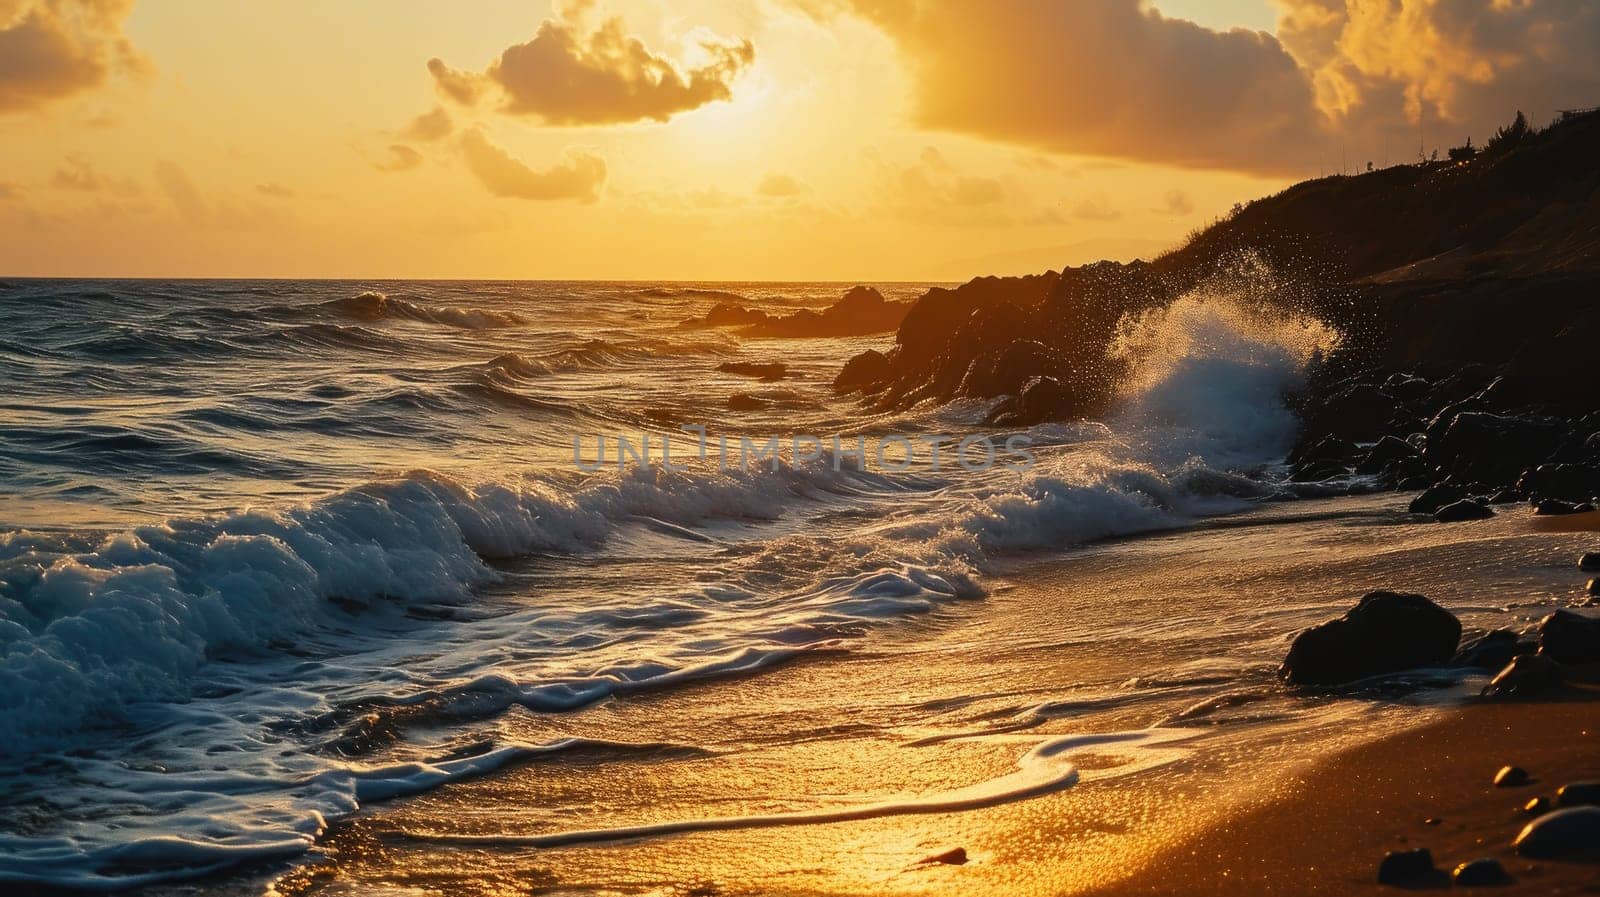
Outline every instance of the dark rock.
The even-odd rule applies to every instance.
[[[1513,484],[1524,470],[1544,462],[1558,446],[1564,432],[1560,422],[1542,418],[1526,418],[1480,411],[1465,411],[1455,415],[1440,434],[1430,433],[1424,456],[1429,463],[1452,474],[1501,486]]]
[[[1558,807],[1589,806],[1600,805],[1600,782],[1584,782],[1570,783],[1559,788],[1556,794],[1555,802]]]
[[[889,378],[892,363],[885,354],[876,350],[866,350],[847,361],[831,385],[836,392],[843,393],[858,391],[868,391]]]
[[[1452,880],[1456,885],[1467,887],[1503,884],[1510,880],[1505,870],[1498,860],[1491,858],[1481,858],[1457,866],[1452,873]]]
[[[1362,442],[1376,440],[1385,434],[1398,409],[1397,399],[1372,384],[1356,384],[1332,395],[1312,411],[1304,423],[1306,432],[1320,435],[1325,434]]]
[[[1537,501],[1535,505],[1535,514],[1541,516],[1563,516],[1590,512],[1594,510],[1594,505],[1587,503],[1576,503],[1551,498]]]
[[[1566,326],[1553,334],[1530,340],[1511,358],[1498,389],[1503,401],[1518,404],[1545,404],[1561,406],[1565,410],[1593,410],[1598,399],[1592,385],[1592,358],[1595,346],[1600,344],[1600,315],[1590,310],[1568,322]]]
[[[1579,565],[1579,570],[1589,572],[1600,571],[1600,552],[1591,552],[1585,554],[1580,558]]]
[[[1519,855],[1537,858],[1560,858],[1600,851],[1600,807],[1585,806],[1558,810],[1536,818],[1523,828],[1513,843]]]
[[[1536,696],[1560,684],[1564,677],[1558,664],[1547,657],[1536,654],[1526,654],[1515,657],[1482,691],[1482,697],[1498,699],[1523,699]]]
[[[927,864],[963,865],[968,862],[968,855],[964,848],[959,846],[925,858],[920,862]]]
[[[1584,502],[1600,493],[1600,469],[1586,465],[1565,463],[1549,463],[1539,465],[1523,473],[1517,484],[1518,489],[1535,500],[1546,499],[1557,499],[1578,503]]]
[[[1389,852],[1380,863],[1377,879],[1380,884],[1397,885],[1415,884],[1427,881],[1438,876],[1431,853],[1426,847],[1410,850]]]
[[[1525,495],[1513,487],[1508,487],[1497,491],[1492,494],[1488,500],[1491,505],[1513,504],[1525,500]]]
[[[1297,465],[1291,476],[1291,482],[1318,482],[1349,474],[1349,468],[1340,462],[1333,460],[1319,460],[1317,461],[1307,461]]]
[[[1600,621],[1566,610],[1558,610],[1542,620],[1539,629],[1539,653],[1558,664],[1582,664],[1600,661]]]
[[[1500,769],[1493,778],[1493,784],[1497,787],[1520,787],[1528,784],[1530,778],[1527,772],[1522,767],[1508,765]]]
[[[1451,662],[1451,666],[1493,670],[1503,669],[1519,652],[1517,633],[1504,629],[1498,629],[1487,633],[1463,645]]]
[[[1476,499],[1464,499],[1452,503],[1441,508],[1435,512],[1435,519],[1442,523],[1473,521],[1495,517],[1495,512],[1485,503]]]
[[[686,320],[679,326],[688,328],[734,327],[751,336],[803,338],[858,336],[895,331],[912,307],[912,303],[888,301],[873,287],[857,286],[848,291],[838,302],[822,310],[803,309],[788,315],[772,315],[758,309],[746,308],[730,302],[719,303],[703,317]]]
[[[1287,682],[1298,685],[1334,685],[1378,675],[1427,666],[1444,666],[1457,651],[1462,625],[1453,614],[1421,595],[1378,591],[1364,596],[1359,603],[1342,617],[1305,630],[1295,638],[1279,673]]]
[[[717,371],[736,375],[752,377],[765,381],[774,381],[783,379],[787,373],[787,365],[783,363],[732,362],[725,362],[717,366]]]
[[[1455,503],[1468,497],[1466,491],[1457,485],[1442,483],[1430,487],[1414,498],[1408,507],[1409,513],[1433,514],[1447,505]]]
[[[1531,799],[1522,807],[1522,811],[1528,815],[1541,815],[1552,809],[1552,803],[1549,798],[1543,796],[1539,796]]]
[[[1356,467],[1357,474],[1376,474],[1399,465],[1420,461],[1422,456],[1411,444],[1393,436],[1385,436],[1370,449]]]
[[[996,407],[990,417],[990,422],[1012,426],[1028,426],[1046,421],[1070,417],[1078,408],[1077,400],[1071,390],[1054,377],[1042,376],[1031,379],[1023,388],[1021,394]]]

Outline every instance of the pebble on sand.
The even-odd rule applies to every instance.
[[[1500,862],[1492,858],[1481,858],[1457,866],[1452,873],[1452,880],[1459,886],[1476,886],[1502,884],[1508,881],[1509,877]]]
[[[1527,784],[1529,780],[1529,775],[1522,767],[1508,765],[1500,769],[1493,778],[1493,784],[1497,787],[1519,787]]]
[[[1579,570],[1587,572],[1600,572],[1600,552],[1590,552],[1585,554],[1580,558],[1579,565]]]
[[[1549,811],[1552,807],[1552,804],[1548,797],[1540,796],[1531,799],[1525,804],[1522,809],[1525,814],[1537,816]]]
[[[1573,782],[1558,789],[1556,796],[1556,804],[1561,807],[1592,806],[1600,805],[1600,782]]]
[[[1380,863],[1377,879],[1380,884],[1410,884],[1425,880],[1438,874],[1430,851],[1426,847],[1410,850],[1389,852]]]
[[[1600,807],[1574,807],[1545,814],[1527,824],[1515,839],[1514,846],[1520,855],[1538,858],[1557,858],[1600,849]]]

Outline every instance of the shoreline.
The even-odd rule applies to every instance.
[[[1571,600],[1561,592],[1585,533],[1545,532],[1518,515],[1454,528],[1407,518],[1390,495],[1322,503],[1320,515],[1286,504],[1174,533],[1100,543],[1067,557],[1017,566],[991,598],[884,635],[858,653],[790,666],[784,674],[699,683],[643,701],[611,702],[557,717],[513,711],[501,729],[508,737],[643,740],[681,748],[645,753],[579,752],[558,763],[525,765],[368,811],[337,827],[307,860],[272,881],[279,895],[341,895],[379,886],[486,895],[513,884],[575,891],[743,894],[1194,894],[1192,864],[1234,871],[1211,880],[1228,893],[1361,893],[1375,887],[1376,865],[1399,838],[1454,833],[1454,820],[1482,819],[1483,849],[1437,840],[1434,852],[1441,867],[1505,848],[1525,820],[1487,782],[1501,764],[1522,764],[1549,786],[1600,771],[1567,764],[1565,719],[1593,711],[1588,701],[1462,708],[1454,703],[1483,684],[1475,672],[1453,687],[1327,698],[1283,690],[1271,672],[1301,621],[1335,615],[1369,587],[1411,587],[1438,597],[1478,628],[1527,624]],[[808,817],[982,784],[1010,772],[1033,745],[1075,734],[1126,732],[1167,726],[1194,733],[1170,762],[1141,767],[1137,753],[1092,749],[1068,757],[1084,774],[1072,787],[979,809],[756,828],[734,823],[711,830],[683,830],[682,819]],[[1437,780],[1457,789],[1462,801],[1389,813],[1373,825],[1371,809],[1404,798],[1394,787]],[[549,833],[664,827],[670,836],[541,847]],[[1240,654],[1214,659],[1185,635],[1202,618],[1211,629],[1243,632]],[[1485,714],[1507,718],[1502,729],[1539,735],[1504,747],[1502,736],[1480,737]],[[1105,607],[1126,619],[1118,637],[1106,640]],[[1441,737],[1475,753],[1428,753]],[[927,862],[960,847],[965,863]]]
[[[1492,892],[1540,894],[1594,893],[1600,874],[1593,861],[1528,859],[1517,855],[1511,843],[1531,818],[1521,806],[1533,797],[1549,797],[1566,782],[1600,779],[1600,691],[1590,684],[1549,700],[1519,703],[1474,703],[1453,709],[1441,720],[1337,753],[1291,779],[1274,799],[1225,819],[1193,837],[1154,854],[1120,882],[1082,892],[1100,897],[1206,893],[1289,895],[1395,892],[1401,889],[1377,884],[1377,867],[1387,851],[1429,848],[1441,872],[1486,856],[1499,860],[1512,879]],[[1506,765],[1522,766],[1533,777],[1524,787],[1498,788],[1491,783],[1496,771]]]

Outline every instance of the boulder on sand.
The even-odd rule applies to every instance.
[[[1482,697],[1495,699],[1528,698],[1536,696],[1560,684],[1563,679],[1563,674],[1558,664],[1546,656],[1534,654],[1525,654],[1516,657],[1492,679],[1482,692]]]
[[[1600,662],[1600,621],[1566,610],[1558,610],[1542,620],[1539,629],[1539,653],[1558,664],[1580,664]]]
[[[1426,514],[1433,514],[1446,506],[1462,500],[1468,497],[1466,491],[1454,484],[1442,483],[1428,488],[1413,499],[1408,506],[1409,513]]]
[[[1378,675],[1429,666],[1445,666],[1456,653],[1462,628],[1456,616],[1420,594],[1379,591],[1370,593],[1342,617],[1305,630],[1295,638],[1279,673],[1289,684],[1321,686],[1336,685]]]
[[[1493,670],[1501,670],[1516,657],[1521,650],[1520,640],[1517,633],[1507,629],[1498,629],[1489,632],[1463,645],[1451,662],[1451,666]]]
[[[1437,510],[1434,515],[1436,520],[1443,523],[1460,522],[1487,519],[1495,516],[1495,512],[1484,502],[1475,499],[1467,498],[1451,503]]]
[[[1537,858],[1557,858],[1583,854],[1600,854],[1600,807],[1574,807],[1545,814],[1528,823],[1515,839],[1514,846],[1520,855]]]

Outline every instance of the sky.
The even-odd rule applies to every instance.
[[[1033,272],[1096,259],[1153,256],[1232,207],[1305,178],[1403,162],[1472,137],[1480,143],[1520,108],[1538,123],[1562,108],[1600,105],[1600,5],[1588,0],[655,0],[477,0],[469,5],[407,0],[0,0],[0,275],[547,278],[655,280],[959,280],[980,274]]]

